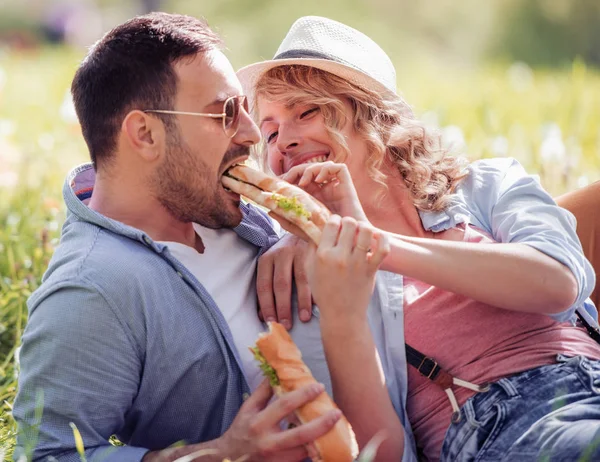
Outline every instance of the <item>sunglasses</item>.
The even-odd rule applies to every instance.
[[[143,110],[144,113],[153,113],[179,115],[186,115],[213,118],[222,118],[222,127],[227,137],[233,138],[239,130],[240,116],[242,109],[248,113],[249,109],[247,99],[244,95],[230,97],[225,100],[223,105],[223,109],[221,113],[200,113],[165,110]]]

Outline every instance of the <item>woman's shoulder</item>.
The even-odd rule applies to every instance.
[[[506,157],[508,158],[491,158],[481,159],[471,162],[467,168],[468,174],[462,182],[458,186],[457,190],[479,189],[483,188],[497,192],[510,183],[517,181],[522,178],[535,179],[535,177],[528,174],[522,165],[514,158]]]

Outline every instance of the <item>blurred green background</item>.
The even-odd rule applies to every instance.
[[[600,179],[600,21],[600,0],[431,0],[423,2],[404,0],[210,0],[135,1],[115,0],[0,0],[0,460],[12,453],[15,429],[10,414],[18,372],[14,362],[26,317],[25,299],[37,286],[57,241],[64,215],[61,193],[62,181],[70,167],[88,160],[68,92],[73,74],[87,47],[108,29],[134,15],[154,9],[203,16],[227,40],[227,52],[235,67],[271,57],[294,19],[304,15],[324,15],[346,23],[373,37],[388,53],[397,67],[399,90],[427,123],[441,129],[444,142],[472,159],[496,156],[516,156],[555,196]]]

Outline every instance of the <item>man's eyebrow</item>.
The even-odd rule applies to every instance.
[[[228,99],[235,96],[239,96],[237,92],[233,92],[229,93],[221,93],[218,97],[217,95],[216,99],[206,105],[205,107],[220,105],[222,106],[225,102]]]
[[[217,97],[215,100],[206,105],[206,107],[215,105],[220,104],[222,105],[228,97]]]

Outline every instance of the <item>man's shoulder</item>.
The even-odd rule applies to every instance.
[[[158,281],[168,280],[168,274],[173,272],[170,266],[152,247],[152,242],[137,241],[129,237],[123,236],[93,224],[81,221],[74,221],[65,223],[60,244],[57,248],[50,262],[41,286],[35,291],[30,300],[30,309],[50,295],[60,290],[67,295],[69,288],[84,288],[98,293],[109,301],[133,298],[147,287],[156,285]]]

